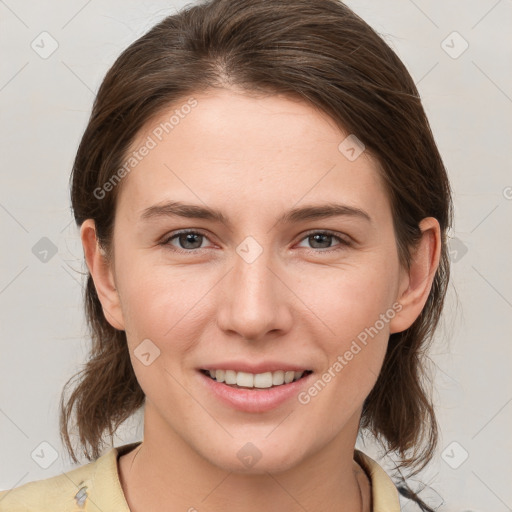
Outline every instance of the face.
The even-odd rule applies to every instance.
[[[301,101],[279,96],[257,98],[238,92],[224,90],[193,95],[197,102],[166,134],[161,128],[181,105],[176,105],[155,118],[138,136],[132,147],[153,146],[122,182],[116,210],[112,274],[116,291],[108,312],[109,321],[126,331],[133,367],[146,397],[146,432],[177,437],[212,464],[233,471],[241,471],[244,452],[262,457],[251,471],[290,469],[342,439],[354,443],[362,404],[376,382],[384,357],[390,332],[396,329],[401,307],[397,302],[409,282],[399,263],[390,205],[375,163],[365,151],[355,160],[354,155],[361,149],[348,141],[338,149],[348,134],[339,130],[331,119]],[[237,385],[213,381],[209,369],[220,379],[236,379]],[[296,379],[304,372],[298,380],[280,385],[283,377]]]

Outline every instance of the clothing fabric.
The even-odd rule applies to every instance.
[[[41,480],[27,483],[13,489],[0,492],[0,512],[130,512],[119,478],[118,465],[118,458],[138,446],[140,441],[113,448],[96,460],[56,476]],[[401,512],[397,488],[391,479],[378,463],[362,452],[356,449],[354,453],[354,459],[366,473],[371,483],[372,503],[372,512]]]

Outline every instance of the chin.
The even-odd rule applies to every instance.
[[[206,452],[203,456],[212,464],[224,470],[238,474],[255,475],[259,475],[269,473],[278,473],[286,471],[300,464],[303,454],[298,452],[297,448],[291,445],[287,447],[284,443],[277,446],[255,440],[254,442],[248,441],[239,442],[234,440],[230,446],[219,447],[216,456],[212,456],[212,450],[211,446],[206,448]]]

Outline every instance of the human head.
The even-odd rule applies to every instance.
[[[123,190],[123,181],[107,190],[105,186],[124,164],[134,141],[144,127],[172,105],[215,88],[235,87],[254,95],[282,95],[301,100],[327,115],[347,134],[354,134],[364,145],[368,154],[378,163],[391,206],[398,253],[404,269],[410,264],[411,254],[421,234],[418,223],[429,216],[438,219],[443,234],[440,264],[424,309],[415,322],[404,331],[391,334],[380,375],[364,403],[361,425],[400,453],[406,463],[427,462],[435,446],[437,430],[434,412],[424,384],[422,356],[439,319],[448,280],[448,261],[444,235],[451,223],[451,203],[448,179],[413,81],[398,57],[368,25],[337,0],[250,1],[220,0],[194,6],[164,20],[133,44],[117,59],[102,83],[73,165],[72,202],[78,227],[87,219],[94,219],[98,238],[111,262],[116,258],[111,245],[117,200]],[[144,403],[144,395],[133,372],[124,331],[114,329],[106,318],[90,275],[86,290],[86,308],[94,344],[81,381],[61,413],[63,433],[75,405],[81,445],[90,447],[93,458],[97,458],[103,433],[110,433]],[[406,458],[409,448],[417,452]]]

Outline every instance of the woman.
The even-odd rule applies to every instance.
[[[78,462],[70,437],[70,421],[75,419],[81,449],[90,462],[65,474],[0,493],[0,510],[108,510],[139,512],[149,510],[297,510],[400,511],[397,488],[378,463],[354,447],[358,434],[370,433],[406,467],[421,469],[431,458],[437,443],[437,425],[429,393],[425,390],[423,356],[438,322],[449,276],[446,237],[452,214],[449,182],[414,83],[398,57],[370,27],[338,0],[211,0],[169,16],[125,50],[110,69],[101,86],[75,159],[72,177],[72,204],[89,272],[85,303],[93,343],[90,357],[69,398],[63,394],[61,416],[62,437],[74,462]],[[101,453],[105,438],[144,405],[144,440]]]

